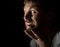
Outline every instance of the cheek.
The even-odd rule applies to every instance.
[[[33,23],[36,27],[38,24],[37,18],[38,20],[37,16],[34,16],[32,17]]]

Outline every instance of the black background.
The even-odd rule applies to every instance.
[[[24,7],[23,2],[25,0],[1,0],[0,3],[1,1],[0,10],[1,8],[0,12],[1,10],[0,15],[1,13],[0,17],[1,21],[0,22],[0,28],[1,32],[0,30],[1,34],[0,32],[1,36],[0,38],[1,46],[8,47],[29,47],[29,43],[31,39],[24,33],[24,22],[22,18],[24,14],[23,11],[23,5]],[[54,10],[56,14],[55,15],[54,21],[55,21],[53,25],[56,25],[57,30],[60,30],[60,1],[56,0],[57,1],[53,1],[55,2],[53,6],[55,9],[56,10]],[[51,1],[50,0],[50,2],[51,2]],[[53,2],[52,1],[52,3],[53,3]]]
[[[23,3],[24,0],[16,0],[16,47],[29,47],[30,38],[24,33],[24,24],[23,15],[24,17],[23,8],[24,4]]]

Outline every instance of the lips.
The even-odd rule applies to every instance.
[[[28,26],[32,26],[34,24],[30,22],[26,22],[24,23]]]
[[[31,24],[33,22],[26,20],[25,23]]]
[[[27,21],[26,23],[25,21],[26,29],[32,29],[36,26],[32,23],[34,22]]]

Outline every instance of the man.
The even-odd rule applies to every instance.
[[[54,33],[55,31],[54,27],[52,26],[52,22],[51,22],[53,18],[54,14],[53,8],[49,6],[46,5],[48,5],[46,1],[38,0],[25,0],[24,3],[24,14],[25,28],[26,28],[24,32],[31,38],[32,38],[32,40],[30,44],[31,47],[52,47],[50,46],[55,47],[60,47],[60,32],[56,33],[57,34]],[[54,34],[56,35],[53,35]],[[53,37],[53,38],[52,39],[52,37]],[[56,39],[57,39],[57,40],[56,41]],[[53,41],[52,42],[52,40],[53,40]]]

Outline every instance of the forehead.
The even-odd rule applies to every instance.
[[[37,4],[36,3],[28,2],[27,2],[24,7],[24,10],[32,8],[37,8]]]

